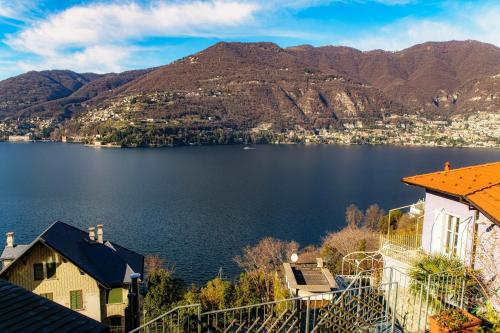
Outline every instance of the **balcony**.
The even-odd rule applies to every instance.
[[[380,234],[379,252],[383,255],[408,265],[412,264],[415,260],[419,259],[423,255],[422,246],[422,230],[424,214],[424,201],[419,201],[417,203],[393,209],[389,211],[388,221],[390,222],[386,233]]]
[[[405,251],[409,251],[416,250],[421,248],[422,240],[422,235],[417,231],[404,231],[400,232],[395,232],[391,234],[380,234],[380,250],[387,246],[396,248]]]
[[[106,313],[105,317],[120,316],[122,317],[125,316],[125,310],[127,306],[127,303],[112,303],[110,304],[106,304]]]
[[[405,232],[403,233],[397,233],[390,235],[380,235],[380,247],[379,252],[384,256],[389,257],[407,265],[410,265],[417,260],[421,258],[424,254],[421,248],[421,235],[414,232],[409,233]]]

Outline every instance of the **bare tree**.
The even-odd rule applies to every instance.
[[[327,236],[323,238],[323,242],[321,247],[322,251],[326,247],[336,248],[342,255],[346,255],[352,252],[358,251],[360,247],[360,242],[364,240],[366,241],[366,251],[374,251],[378,249],[379,242],[379,238],[378,234],[364,228],[345,228],[339,231],[327,234]]]
[[[379,239],[378,234],[366,228],[347,227],[337,232],[333,232],[328,234],[323,238],[323,242],[321,248],[321,253],[332,273],[341,273],[340,269],[343,257],[351,252],[362,251],[374,251],[378,249],[378,245]]]
[[[372,204],[366,209],[364,218],[363,222],[363,226],[372,230],[379,230],[380,222],[383,217],[385,214],[384,210],[377,204]]]
[[[363,214],[361,210],[354,204],[350,204],[346,209],[346,214],[345,212],[346,217],[346,221],[349,227],[359,227],[363,219]]]
[[[157,272],[158,270],[166,268],[165,262],[166,261],[157,254],[149,254],[145,256],[144,262],[145,270],[146,274],[150,274],[154,272]]]
[[[316,246],[312,245],[308,245],[308,246],[300,250],[299,256],[299,260],[302,262],[316,262],[316,258],[321,257],[321,255],[320,251]]]
[[[269,301],[273,299],[274,287],[274,274],[281,266],[283,262],[287,261],[294,252],[298,251],[299,245],[295,241],[288,242],[270,237],[262,239],[256,246],[246,246],[243,251],[243,255],[234,258],[235,261],[248,275],[255,282],[262,301]]]
[[[299,247],[298,243],[294,241],[288,242],[270,237],[266,237],[260,241],[256,246],[246,246],[243,251],[243,255],[234,258],[235,262],[247,273],[253,273],[257,272],[270,273],[276,271],[282,264],[290,258],[291,254],[297,251]]]

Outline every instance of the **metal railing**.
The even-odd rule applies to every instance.
[[[125,333],[125,328],[124,326],[116,325],[111,325],[113,326],[109,326],[109,329],[110,333]]]
[[[382,248],[387,244],[398,246],[404,248],[408,250],[416,250],[422,247],[422,237],[421,233],[415,232],[410,232],[406,231],[404,232],[395,232],[391,234],[387,235],[381,234],[380,237],[380,248]]]
[[[450,308],[463,308],[465,305],[465,296],[467,276],[458,272],[446,272],[431,274],[423,281],[418,281],[412,278],[406,271],[393,267],[388,267],[383,269],[382,282],[391,281],[398,285],[398,298],[396,302],[396,306],[393,310],[400,326],[404,328],[405,332],[416,333],[425,332],[428,328],[428,316],[432,315],[443,309]],[[391,302],[390,295],[387,300]]]
[[[391,258],[400,262],[408,266],[412,265],[415,262],[421,259],[426,255],[421,249],[409,250],[403,247],[398,246],[393,244],[386,243],[378,252],[383,255]]]
[[[325,293],[227,309],[202,312],[199,304],[178,307],[146,323],[130,333],[176,333],[193,332],[202,333],[291,332],[295,333],[352,332],[397,332],[424,333],[428,328],[428,317],[446,308],[464,308],[466,304],[467,276],[461,271],[448,271],[429,275],[422,281],[415,280],[405,269],[393,267],[379,267],[379,255],[373,251],[361,255],[357,252],[345,257],[342,269],[350,274],[336,276],[344,280],[343,289]],[[360,269],[365,265],[370,269]]]
[[[145,323],[139,327],[129,332],[130,333],[157,333],[161,332],[164,333],[169,332],[173,333],[190,332],[199,332],[198,328],[200,320],[201,308],[201,304],[189,305],[179,306]]]
[[[376,331],[393,332],[396,319],[390,309],[396,305],[387,304],[385,295],[397,294],[397,283],[386,283],[376,287],[359,285],[353,286],[347,290],[339,290],[312,296],[291,298],[283,300],[214,311],[201,312],[201,305],[178,307],[144,324],[129,333],[182,333],[187,332],[210,333],[220,332],[231,333],[256,332],[275,332],[312,333],[368,331],[372,330]],[[397,302],[397,297],[392,296],[393,302]]]
[[[386,301],[394,306],[390,309],[395,316],[397,324],[407,332],[424,333],[428,328],[428,316],[433,315],[443,309],[452,307],[459,308],[465,308],[468,276],[462,271],[447,271],[428,275],[424,281],[417,281],[408,274],[411,269],[407,264],[406,268],[388,266],[380,267],[377,257],[376,252],[366,252],[364,256],[357,251],[344,257],[342,268],[343,272],[351,274],[342,276],[350,282],[345,289],[348,290],[353,287],[364,285],[376,286],[385,283],[396,283],[398,287],[398,294],[385,295]],[[379,252],[386,254],[389,250],[391,258],[395,258],[402,262],[411,263],[423,257],[424,253],[418,250],[411,251],[392,245],[387,244]],[[369,268],[363,270],[362,266]]]
[[[379,251],[366,252],[362,251],[358,251],[356,252],[352,252],[343,257],[342,262],[341,271],[341,275],[346,276],[354,276],[361,272],[365,271],[369,271],[383,266],[383,259]]]

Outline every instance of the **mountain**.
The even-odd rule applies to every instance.
[[[111,90],[135,79],[150,71],[150,69],[119,73],[101,74],[88,73],[80,74],[68,70],[32,71],[15,77],[0,81],[0,118],[38,116],[48,118],[68,118],[74,113],[84,110],[82,103],[104,95]]]
[[[85,110],[85,106],[87,102],[95,103],[106,98],[107,95],[114,89],[142,76],[146,73],[150,71],[150,69],[140,70],[128,71],[117,74],[113,73],[103,75],[89,82],[78,89],[74,90],[70,95],[58,99],[48,100],[47,102],[37,103],[22,110],[22,115],[26,116],[35,115],[43,117],[53,117],[57,116],[60,119],[66,119],[70,118],[75,114],[81,113]]]
[[[473,41],[426,42],[397,52],[377,50],[364,52],[352,48],[335,46],[315,47],[307,45],[283,48],[271,43],[218,43],[200,52],[162,67],[118,74],[79,74],[68,71],[31,72],[0,82],[0,119],[13,116],[55,118],[61,121],[80,115],[93,114],[84,119],[119,119],[126,121],[145,119],[162,119],[188,128],[225,127],[248,129],[260,126],[269,126],[276,129],[290,129],[299,126],[307,128],[337,126],[343,122],[361,119],[382,119],[391,114],[416,114],[446,117],[478,111],[498,112],[500,108],[500,49],[492,45]]]
[[[219,119],[226,125],[251,127],[263,122],[268,122],[280,128],[292,128],[296,125],[327,126],[342,118],[378,116],[380,112],[400,112],[403,108],[384,96],[380,90],[342,75],[336,70],[319,70],[287,50],[270,43],[219,43],[199,53],[158,69],[115,90],[109,97],[110,102],[121,100],[126,96],[140,96],[146,99],[143,104],[136,104],[131,108],[135,114],[140,114],[142,118],[186,118],[194,114]],[[155,103],[147,102],[148,95],[154,96]]]
[[[39,72],[33,71],[15,77],[0,81],[0,113],[3,117],[14,114],[16,112],[37,104],[66,97],[88,83],[100,77],[100,75],[91,73],[85,74],[80,74],[67,70],[52,70]]]

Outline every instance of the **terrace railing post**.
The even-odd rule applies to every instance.
[[[426,295],[426,300],[424,316],[425,325],[424,326],[424,332],[427,326],[427,318],[429,305],[429,301],[431,285],[431,281],[432,275],[428,276]]]
[[[394,333],[396,314],[398,295],[399,286],[396,282],[395,290],[396,289],[395,293],[394,302],[394,309],[392,313],[391,329],[391,333]]]
[[[310,313],[310,295],[307,299],[306,310],[306,318],[305,329],[305,333],[309,333],[309,329]]]
[[[462,283],[462,287],[460,301],[460,308],[463,308],[464,299],[465,291],[466,278],[464,275]]]
[[[197,309],[197,329],[198,333],[201,333],[202,329],[201,322],[201,305],[199,305]]]

